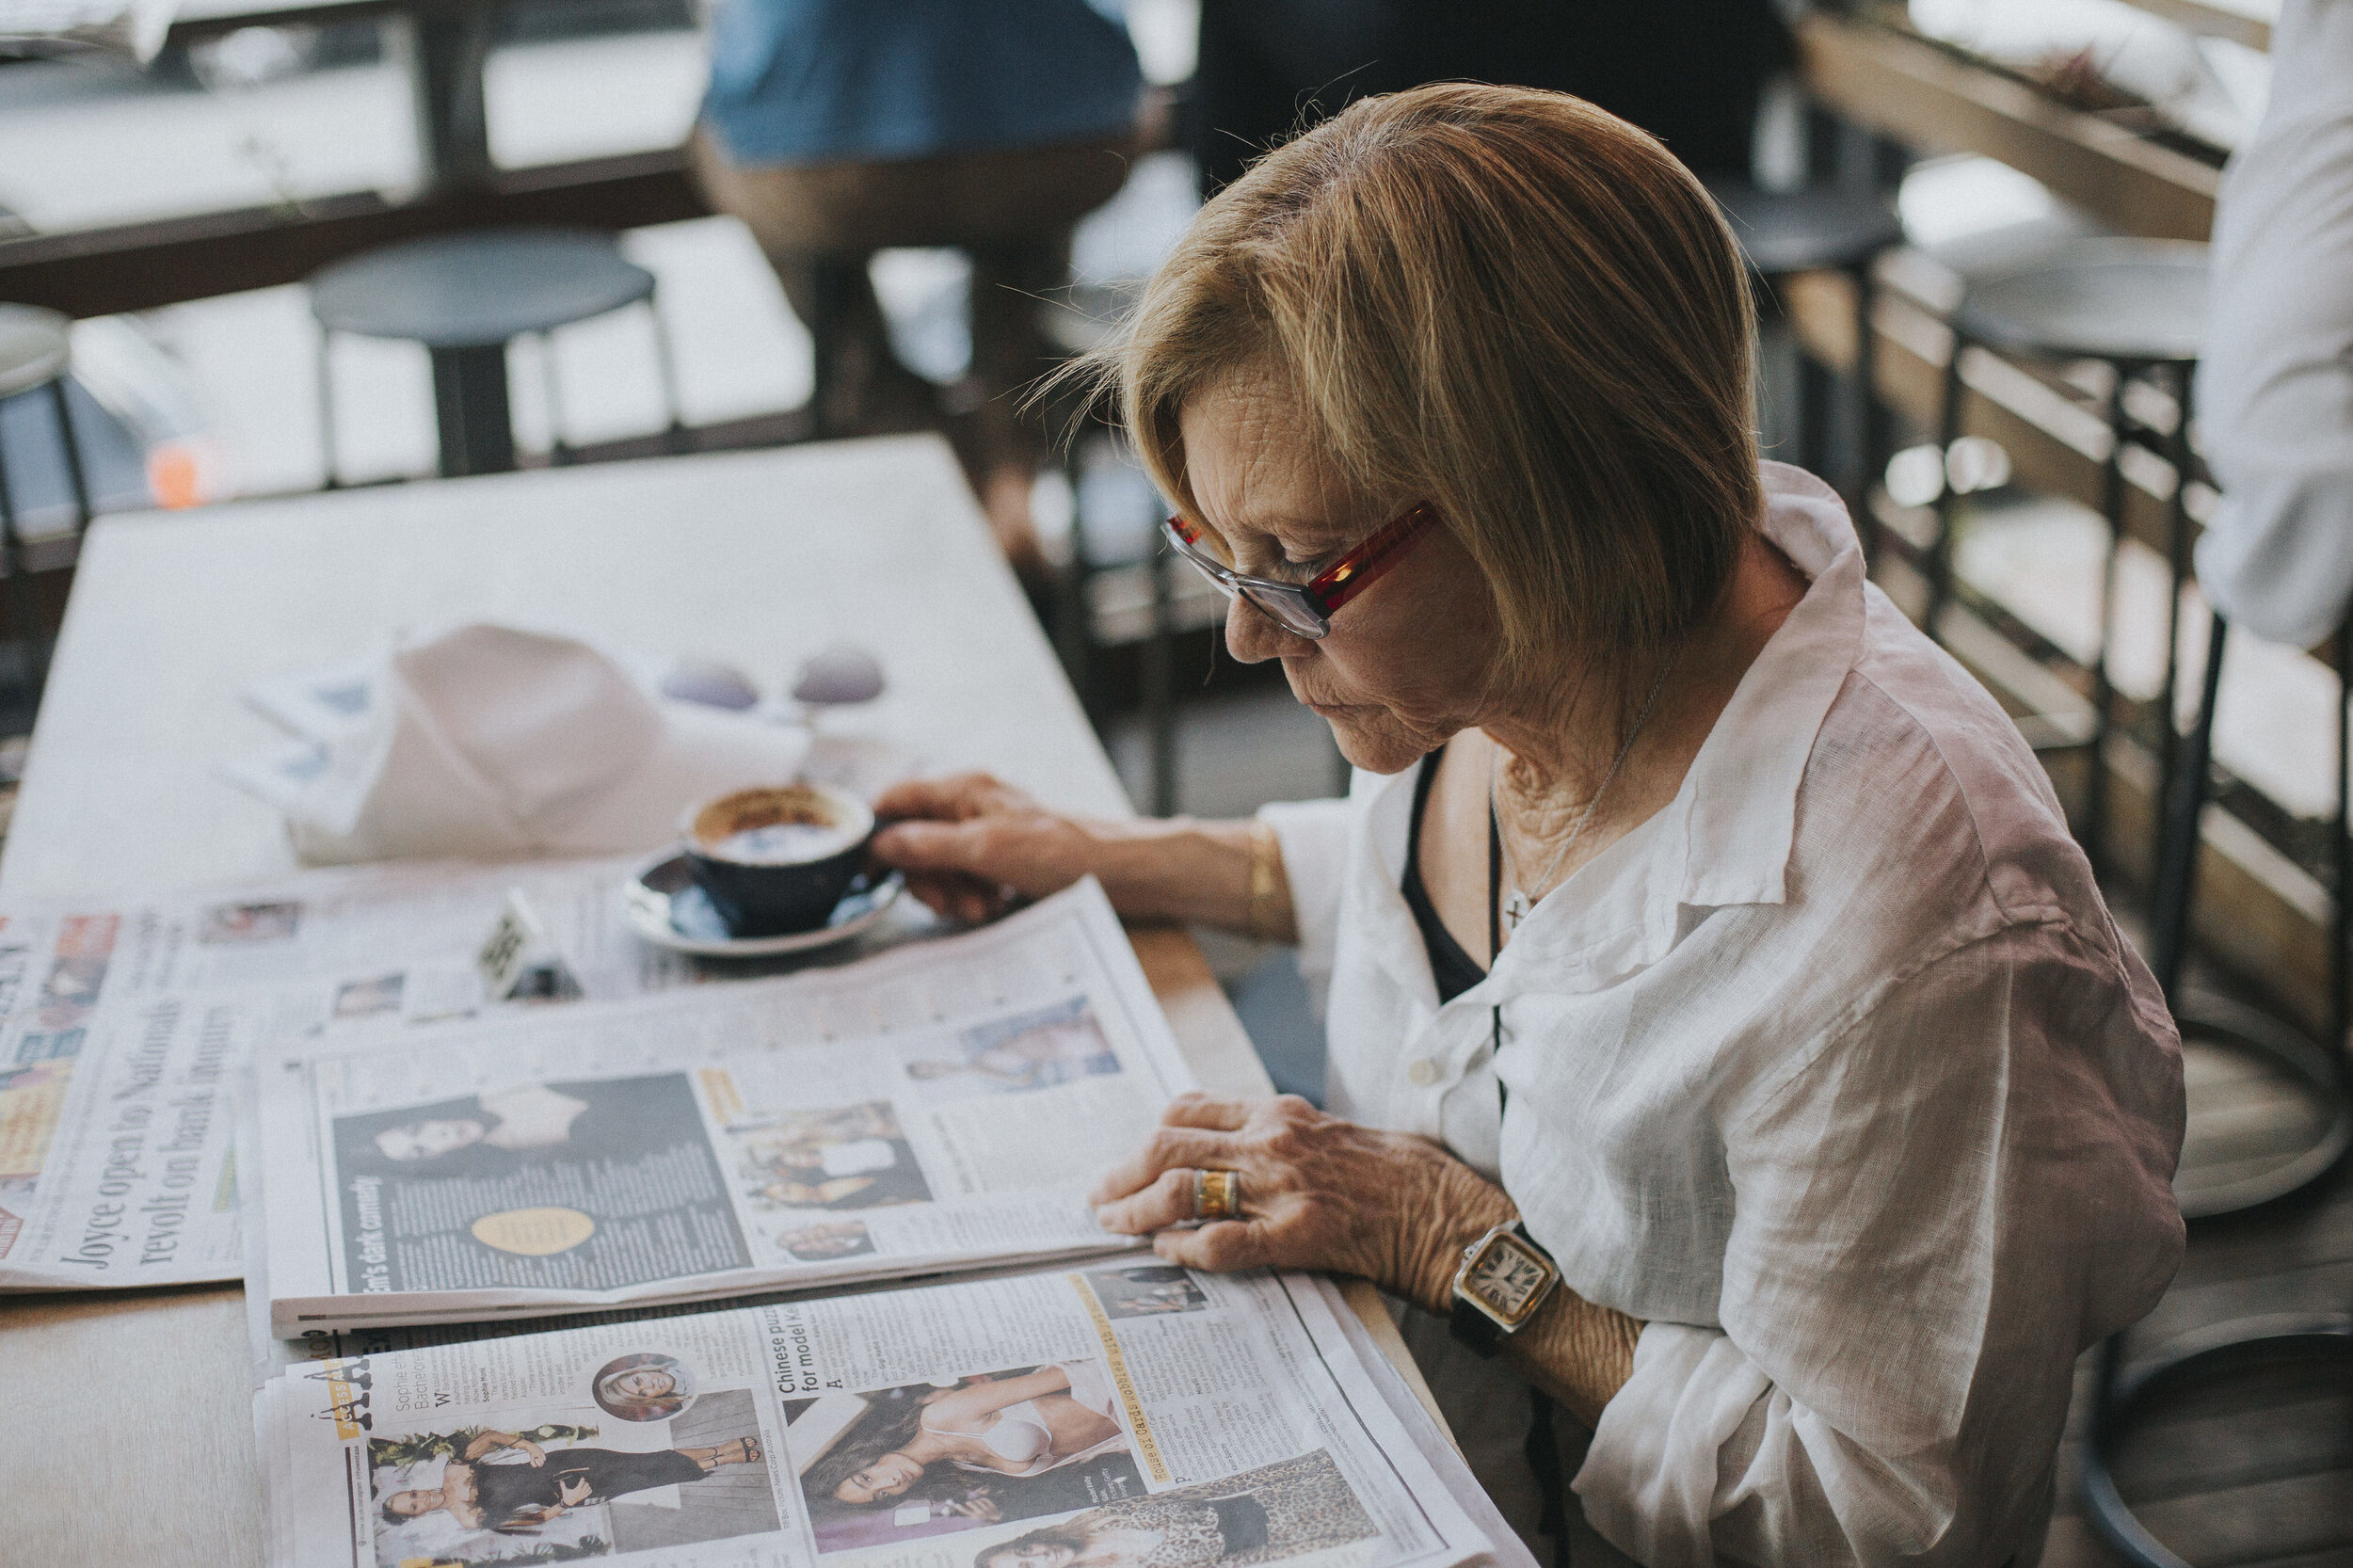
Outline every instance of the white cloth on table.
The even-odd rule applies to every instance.
[[[1813,582],[1745,676],[1672,802],[1538,903],[1484,982],[1439,1007],[1420,935],[1400,892],[1414,776],[1358,776],[1349,800],[1267,808],[1295,891],[1306,962],[1329,965],[1330,1107],[1338,1114],[1437,1138],[1507,1189],[1575,1291],[1643,1320],[1632,1378],[1609,1405],[1575,1483],[1591,1524],[1651,1568],[1716,1562],[2032,1563],[2048,1522],[2055,1460],[2078,1351],[2153,1306],[2181,1258],[2183,1230],[2170,1188],[2184,1116],[2179,1045],[2160,994],[2115,929],[2040,765],[1993,698],[1864,580],[1858,541],[1836,497],[1811,475],[1767,464],[1768,536]],[[1489,1044],[1494,1006],[1503,1009],[1500,1060]]]
[[[2353,594],[2353,0],[2286,0],[2273,33],[2274,75],[2268,107],[2253,138],[2237,152],[2223,175],[2215,221],[2209,312],[2196,397],[2196,422],[2223,494],[2195,553],[2199,578],[2210,599],[2230,620],[2267,638],[2307,648],[2329,634],[2346,616]]]
[[[690,806],[738,788],[792,782],[808,753],[807,732],[694,703],[663,701],[648,694],[620,663],[580,638],[478,622],[400,642],[388,652],[371,682],[366,721],[328,745],[326,768],[288,804],[288,827],[298,855],[314,863],[409,857],[492,857],[652,850],[677,839],[680,815]]]

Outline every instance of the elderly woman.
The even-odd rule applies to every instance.
[[[1506,1368],[1576,1417],[1531,1432],[1530,1457],[1567,1472],[1569,1520],[1646,1563],[2031,1563],[2041,1553],[2074,1357],[2155,1303],[2183,1247],[2169,1185],[2183,1122],[2178,1045],[2159,992],[2117,932],[2040,767],[1998,706],[1867,583],[1854,528],[1827,487],[1759,457],[1752,430],[1752,312],[1741,256],[1702,187],[1653,140],[1574,98],[1455,85],[1366,101],[1268,156],[1204,210],[1102,361],[1186,554],[1234,595],[1225,639],[1239,660],[1276,660],[1359,770],[1348,801],[1270,808],[1252,823],[1072,821],[978,777],[904,788],[877,845],[936,906],[968,919],[1095,873],[1122,911],[1289,937],[1328,992],[1329,1110],[1191,1096],[1096,1194],[1101,1221],[1193,1267],[1299,1266],[1359,1273],[1449,1323],[1464,1345],[1417,1328],[1439,1395],[1515,1523]]]

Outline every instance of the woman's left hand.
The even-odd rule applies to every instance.
[[[530,1465],[534,1467],[543,1466],[546,1461],[546,1451],[541,1446],[529,1440],[519,1440],[515,1446],[524,1453]]]
[[[1136,1156],[1114,1169],[1089,1196],[1104,1227],[1122,1234],[1155,1233],[1155,1252],[1171,1262],[1220,1272],[1263,1265],[1353,1273],[1442,1311],[1462,1246],[1486,1229],[1517,1214],[1509,1196],[1430,1139],[1366,1128],[1319,1112],[1297,1096],[1248,1101],[1189,1093],[1169,1104],[1161,1127]],[[1241,1176],[1241,1217],[1182,1230],[1169,1228],[1195,1219],[1193,1175],[1200,1170],[1231,1170]]]

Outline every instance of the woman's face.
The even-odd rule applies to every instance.
[[[632,1400],[651,1400],[669,1396],[676,1391],[676,1380],[667,1372],[659,1368],[646,1368],[625,1372],[615,1380],[614,1388],[621,1397]]]
[[[877,1500],[900,1496],[924,1474],[924,1466],[902,1452],[894,1451],[885,1455],[847,1478],[836,1488],[838,1500],[855,1505],[865,1505]]]
[[[1335,614],[1329,633],[1320,641],[1292,635],[1242,600],[1229,609],[1225,641],[1234,657],[1248,664],[1278,658],[1295,696],[1328,721],[1349,761],[1385,775],[1401,771],[1477,720],[1498,632],[1493,596],[1475,562],[1444,524],[1420,532],[1393,568]],[[1185,403],[1178,421],[1187,471],[1205,525],[1238,569],[1249,574],[1303,584],[1421,498],[1354,496],[1315,442],[1296,395],[1277,376],[1247,367],[1212,383]]]
[[[469,1119],[430,1119],[383,1131],[374,1141],[386,1159],[402,1161],[424,1160],[482,1141],[488,1130],[483,1121]]]
[[[987,1560],[988,1568],[1064,1568],[1073,1559],[1073,1553],[1065,1546],[1050,1544],[1032,1544],[1024,1545],[1009,1545],[990,1554]]]
[[[393,1513],[413,1519],[443,1507],[443,1492],[440,1489],[409,1489],[394,1493],[386,1499],[386,1505]]]

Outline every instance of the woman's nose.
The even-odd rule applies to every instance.
[[[1307,646],[1305,641],[1285,631],[1245,597],[1230,600],[1225,622],[1225,639],[1230,655],[1239,663],[1255,664],[1284,655],[1288,645]]]

